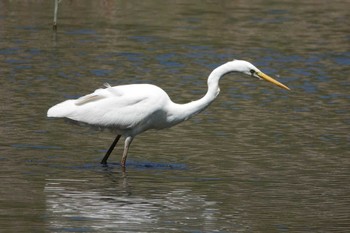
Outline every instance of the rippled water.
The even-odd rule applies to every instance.
[[[330,4],[313,1],[304,2],[286,1],[190,1],[84,1],[80,0],[64,1],[60,4],[57,33],[52,33],[53,1],[0,1],[0,72],[1,92],[0,197],[0,232],[349,232],[349,179],[350,175],[349,144],[349,93],[350,37],[348,24],[350,4],[346,1],[334,1]],[[221,95],[206,111],[185,123],[168,130],[147,132],[135,138],[129,155],[126,174],[122,172],[118,164],[122,152],[119,146],[112,155],[108,167],[101,166],[99,162],[115,135],[69,124],[62,120],[46,119],[46,112],[49,107],[68,98],[74,98],[91,92],[106,82],[115,85],[133,83],[153,83],[165,89],[175,102],[184,103],[200,97],[206,92],[206,78],[213,68],[233,58],[249,60],[267,73],[289,86],[293,91],[288,92],[267,83],[238,75],[229,75],[221,80]]]

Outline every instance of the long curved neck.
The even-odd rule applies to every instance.
[[[170,119],[168,119],[176,124],[188,119],[206,109],[216,98],[220,92],[219,83],[220,78],[226,74],[232,71],[232,65],[230,68],[227,62],[213,70],[209,76],[207,81],[208,89],[206,94],[200,99],[184,104],[179,104],[173,103],[171,110],[171,114],[169,115]]]

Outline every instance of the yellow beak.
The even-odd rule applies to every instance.
[[[290,90],[290,88],[289,88],[283,84],[274,79],[267,75],[261,72],[256,72],[257,75],[261,78],[274,84],[278,86],[287,90]]]

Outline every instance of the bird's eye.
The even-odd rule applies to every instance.
[[[254,75],[255,74],[255,70],[251,69],[250,71],[251,75]]]

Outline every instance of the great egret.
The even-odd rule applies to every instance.
[[[47,113],[47,117],[62,117],[96,126],[114,129],[113,130],[118,134],[107,152],[101,162],[102,164],[106,164],[107,160],[121,136],[125,137],[124,149],[121,161],[121,165],[124,169],[128,152],[131,143],[136,135],[150,129],[162,129],[171,127],[184,121],[201,112],[215,100],[219,93],[219,79],[226,74],[233,72],[240,72],[247,75],[268,81],[284,89],[290,90],[288,87],[265,74],[249,62],[242,60],[232,60],[218,67],[212,71],[207,80],[208,88],[207,92],[203,97],[198,100],[184,104],[178,104],[173,102],[164,90],[154,85],[146,84],[136,84],[115,86],[113,87],[105,83],[105,88],[97,89],[92,93],[76,99],[67,100],[50,108]]]

